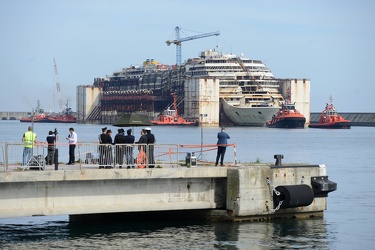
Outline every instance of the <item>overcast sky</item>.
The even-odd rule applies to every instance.
[[[283,1],[251,0],[235,1],[213,1],[193,0],[185,1],[147,0],[139,1],[109,0],[105,1],[99,0],[0,0],[0,81],[2,88],[0,92],[0,111],[31,111],[39,99],[45,111],[58,111],[58,103],[53,58],[56,59],[63,103],[68,100],[71,107],[76,111],[76,85],[91,85],[96,77],[110,75],[115,71],[131,65],[141,65],[144,60],[153,59],[165,64],[172,64],[176,62],[175,45],[167,46],[164,41],[175,38],[175,26],[182,27],[181,38],[207,32],[220,31],[220,36],[209,37],[185,42],[182,46],[182,61],[192,57],[197,57],[200,51],[216,47],[224,53],[242,54],[249,58],[262,60],[278,78],[306,78],[311,80],[311,112],[321,112],[331,94],[338,112],[375,112],[375,77],[375,1],[367,0],[349,1],[345,0]]]

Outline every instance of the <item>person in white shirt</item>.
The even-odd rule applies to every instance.
[[[77,142],[77,135],[75,131],[74,133],[74,128],[70,127],[69,130],[70,133],[66,139],[69,141],[69,163],[68,161],[67,165],[74,165],[75,161],[75,149]]]

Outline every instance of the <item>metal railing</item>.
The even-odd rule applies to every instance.
[[[176,167],[180,164],[179,149],[179,145],[175,144],[118,144],[114,145],[93,143],[80,143],[77,145],[78,151],[78,158],[77,163],[84,165],[98,165],[105,168],[136,168],[159,167]]]
[[[75,162],[74,167],[69,165],[70,169],[79,167],[80,169],[85,168],[153,168],[178,167],[182,166],[193,167],[197,165],[214,165],[214,161],[216,156],[217,145],[191,145],[169,144],[119,144],[113,145],[88,142],[77,143],[75,151]],[[68,146],[65,144],[57,144],[58,154],[53,156],[58,158],[55,162],[50,160],[50,156],[46,143],[39,143],[33,146],[31,157],[24,159],[24,143],[10,142],[8,143],[0,143],[0,171],[22,171],[30,169],[37,169],[42,170],[55,166],[55,170],[58,170],[56,165],[65,166],[64,162],[67,162],[67,150]],[[232,160],[229,164],[236,165],[236,148],[235,144],[228,144],[227,149],[233,148],[233,157],[228,149],[226,155]],[[207,161],[205,155],[213,161]]]

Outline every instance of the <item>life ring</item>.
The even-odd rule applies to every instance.
[[[143,150],[143,146],[142,148],[141,146],[140,151],[136,158],[136,163],[138,166],[138,168],[146,168],[147,158],[147,157],[144,151]]]

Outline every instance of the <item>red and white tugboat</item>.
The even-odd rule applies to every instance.
[[[297,110],[295,108],[295,104],[289,103],[284,103],[281,109],[275,114],[277,115],[273,115],[272,120],[266,122],[266,126],[270,128],[304,128],[306,120],[306,119],[303,114],[302,114]]]
[[[332,101],[332,97],[330,97],[330,104],[326,103],[326,107],[325,108],[322,112],[319,120],[318,123],[311,123],[308,128],[320,128],[339,129],[350,129],[351,125],[351,121],[345,119],[337,113],[337,111],[334,106]]]
[[[175,109],[170,109],[170,107],[169,107],[161,114],[157,117],[157,120],[152,120],[151,122],[155,125],[186,125],[191,126],[196,125],[196,121],[187,121],[183,118],[179,116],[177,109],[177,95],[173,93],[173,100],[174,98],[173,104],[173,108]]]

